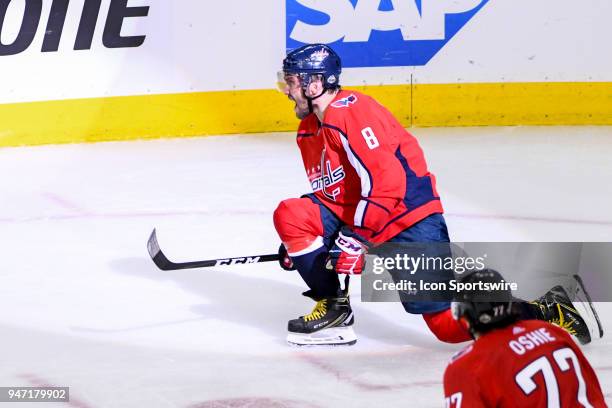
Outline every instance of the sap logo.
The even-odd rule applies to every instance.
[[[255,257],[234,258],[228,259],[223,259],[217,260],[215,266],[228,265],[244,264],[257,263],[261,257],[257,256]]]
[[[449,41],[489,0],[286,0],[286,46],[288,51],[309,43],[327,43],[339,53],[345,67],[395,66],[407,66],[424,65],[446,45]]]
[[[349,106],[349,105],[354,103],[357,101],[357,97],[352,94],[347,97],[338,100],[332,103],[331,106],[336,108],[340,108]]]

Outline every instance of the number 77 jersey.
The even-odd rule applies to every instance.
[[[342,90],[326,108],[322,123],[313,113],[303,119],[298,130],[297,141],[308,177],[315,196],[339,218],[369,240],[376,243],[385,242],[412,225],[432,214],[444,212],[435,185],[435,177],[428,170],[423,152],[416,139],[406,131],[392,114],[372,98],[359,92]]]
[[[507,407],[552,408],[573,407],[598,408],[607,406],[595,373],[578,346],[565,330],[546,322],[531,320],[519,322],[487,333],[453,357],[446,370],[444,378],[446,408],[475,407]]]

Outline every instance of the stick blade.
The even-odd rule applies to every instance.
[[[158,268],[162,270],[172,270],[171,265],[171,261],[168,260],[161,250],[158,243],[156,233],[156,229],[154,228],[147,242],[147,249],[151,258]]]
[[[147,249],[152,259],[153,258],[158,254],[157,253],[161,252],[157,239],[156,233],[156,229],[154,228],[147,242]]]

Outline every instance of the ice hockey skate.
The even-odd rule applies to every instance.
[[[309,291],[304,293],[305,296],[310,297],[317,302],[311,313],[288,322],[288,331],[287,342],[292,345],[303,346],[311,346],[326,345],[330,346],[349,345],[356,344],[357,338],[352,327],[354,319],[350,303],[349,297],[346,291],[339,291],[336,297],[317,298]]]
[[[603,337],[604,332],[602,324],[589,294],[580,276],[575,275],[573,276],[575,283],[570,289],[570,293],[572,294],[572,301],[576,309],[580,314],[586,323],[590,333],[591,339],[594,339]]]
[[[591,342],[594,337],[602,337],[603,331],[599,319],[584,287],[580,278],[576,276],[576,281],[575,288],[571,289],[575,299],[579,300],[574,304],[565,288],[560,285],[554,287],[542,297],[531,303],[537,306],[543,320],[545,320],[564,328],[578,340],[583,345]],[[584,299],[577,297],[582,295]]]

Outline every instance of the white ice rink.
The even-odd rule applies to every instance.
[[[360,303],[358,283],[351,286],[359,342],[353,347],[318,350],[289,348],[284,342],[287,320],[309,312],[313,303],[299,294],[306,289],[297,273],[283,271],[274,263],[168,272],[157,270],[146,252],[146,240],[155,226],[162,249],[174,262],[275,252],[279,243],[270,218],[279,200],[309,191],[293,134],[271,134],[0,149],[0,345],[0,386],[69,385],[72,407],[251,407],[443,407],[441,380],[445,364],[456,347],[438,343],[417,316],[407,315],[399,304]],[[612,128],[608,127],[414,129],[436,177],[453,241],[612,241]],[[608,336],[584,348],[599,376],[609,404],[612,399],[612,303],[597,304]],[[58,404],[32,404],[49,408]]]

